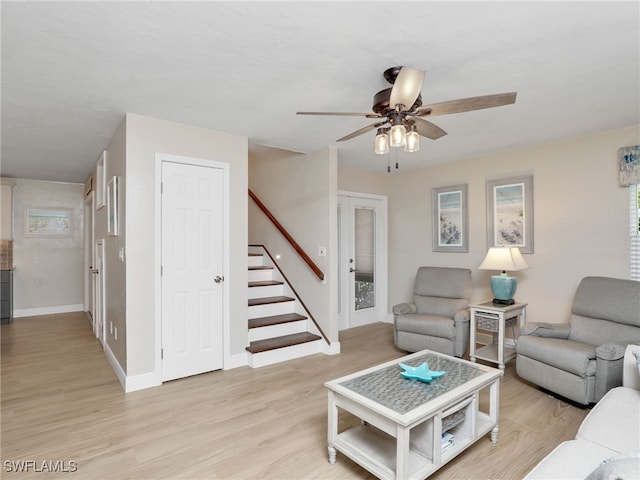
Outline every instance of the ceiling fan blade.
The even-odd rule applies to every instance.
[[[420,107],[416,111],[416,115],[420,116],[429,115],[444,115],[491,108],[515,103],[517,92],[506,93],[473,97],[447,101],[437,103]]]
[[[440,138],[448,133],[436,125],[421,118],[413,117],[412,120],[414,123],[417,131],[420,135],[434,140]]]
[[[360,116],[370,118],[380,118],[381,116],[377,114],[373,113],[351,112],[296,112],[297,115],[312,115],[335,116]],[[375,117],[371,117],[372,114]]]
[[[402,67],[396,78],[390,95],[389,106],[395,109],[397,105],[402,105],[401,111],[405,111],[411,108],[420,94],[425,75],[425,71],[418,70],[406,67]]]
[[[339,139],[335,141],[338,142],[349,140],[355,137],[377,128],[389,122],[385,118],[385,121],[379,122],[366,126]]]

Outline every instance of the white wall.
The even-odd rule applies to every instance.
[[[598,275],[629,278],[628,190],[618,186],[617,165],[617,151],[619,147],[640,143],[640,128],[633,127],[464,160],[455,163],[408,171],[355,174],[353,169],[339,167],[338,184],[340,189],[389,195],[389,307],[410,299],[416,269],[422,265],[465,267],[472,269],[473,287],[472,302],[490,300],[489,277],[493,272],[477,270],[487,250],[485,184],[486,180],[532,173],[534,184],[534,226],[535,252],[524,257],[531,268],[514,274],[520,279],[516,298],[529,304],[527,311],[529,321],[563,322],[567,320],[574,293],[581,278],[587,275]],[[432,220],[431,189],[437,187],[467,183],[469,199],[469,253],[432,253]]]
[[[264,244],[273,256],[279,256],[277,262],[323,331],[332,343],[338,341],[337,318],[337,238],[337,162],[335,148],[305,155],[266,147],[251,150],[249,186],[252,190],[325,274],[325,280],[323,284],[251,200],[249,204],[249,244]],[[317,250],[321,246],[327,247],[327,257],[320,257]]]
[[[231,343],[230,354],[242,354],[247,344],[247,204],[247,138],[168,121],[131,114],[126,115],[126,282],[127,376],[144,375],[154,371],[159,357],[155,345],[156,323],[155,301],[158,294],[155,290],[155,260],[158,247],[155,243],[155,184],[156,153],[160,153],[228,163],[230,167],[230,258],[231,272],[225,272],[226,284],[230,290]]]
[[[14,272],[14,316],[17,317],[73,311],[82,311],[84,299],[83,292],[84,279],[83,274],[83,246],[84,185],[80,184],[40,181],[24,179],[13,179],[13,257],[16,268]],[[25,212],[29,207],[62,208],[71,209],[71,224],[72,234],[67,237],[32,237],[24,235]],[[63,274],[64,282],[59,281]]]

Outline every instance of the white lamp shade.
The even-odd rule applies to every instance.
[[[517,271],[529,268],[518,248],[516,247],[491,247],[482,263],[478,268],[481,270]]]

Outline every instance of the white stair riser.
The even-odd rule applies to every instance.
[[[301,320],[299,321],[262,327],[249,329],[249,342],[282,336],[297,333],[301,333],[306,331],[306,320]]]
[[[249,267],[254,266],[262,266],[264,263],[264,256],[249,256],[248,259],[248,265]]]
[[[251,299],[268,297],[279,296],[283,296],[283,285],[274,285],[271,286],[250,287],[248,291],[248,298]]]
[[[309,342],[284,348],[249,355],[250,366],[253,368],[257,368],[278,363],[285,361],[310,355],[322,352],[321,340],[316,340],[318,341]]]
[[[274,270],[270,269],[265,270],[248,270],[248,282],[257,281],[266,281],[272,279],[273,271]]]
[[[281,314],[290,313],[294,312],[294,301],[288,302],[283,302],[271,304],[251,306],[248,309],[248,319],[272,316]]]
[[[249,365],[254,368],[273,364],[318,353],[323,353],[324,344],[321,340],[296,345],[248,355]],[[308,331],[318,334],[317,329],[310,320],[301,320],[272,326],[249,329],[248,335],[251,342],[273,338]],[[289,313],[298,313],[304,316],[308,315],[299,301],[294,301],[252,306],[248,308],[248,319],[279,315]],[[248,298],[252,299],[276,296],[286,296],[295,297],[290,287],[286,283],[283,285],[248,288]],[[254,282],[272,280],[284,280],[283,276],[276,268],[263,270],[248,270],[248,282]],[[249,247],[249,253],[263,253],[263,256],[249,256],[249,266],[274,266],[271,260],[261,247]]]

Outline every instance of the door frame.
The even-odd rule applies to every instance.
[[[380,201],[381,203],[382,218],[377,219],[376,224],[382,231],[376,233],[376,237],[379,241],[380,245],[376,249],[376,272],[378,272],[376,286],[376,296],[380,310],[376,321],[386,322],[389,323],[392,318],[387,311],[388,305],[388,196],[366,193],[338,190],[338,201],[340,196]],[[340,230],[338,230],[338,250],[342,253],[341,237]],[[344,288],[344,275],[337,283],[339,288]],[[346,328],[352,328],[349,324],[349,317],[347,317],[347,324]],[[342,298],[342,292],[338,291],[338,299]],[[339,267],[336,275],[340,275],[341,270]],[[342,262],[343,258],[338,258],[338,262]],[[348,313],[351,312],[348,301]],[[348,281],[347,279],[346,286],[348,292]],[[338,328],[341,325],[338,319]]]
[[[98,270],[95,275],[94,302],[94,308],[93,327],[95,335],[101,344],[103,350],[106,350],[106,299],[105,250],[105,239],[99,239],[95,241],[95,247],[93,253],[93,258],[94,270]],[[98,330],[98,318],[101,322],[102,326],[102,331]],[[96,265],[99,254],[101,258],[101,263]],[[95,301],[99,298],[99,302]]]
[[[84,283],[84,308],[91,324],[93,325],[94,307],[95,302],[94,298],[94,276],[93,271],[95,240],[95,209],[94,211],[95,196],[93,190],[85,197],[84,212],[84,255],[84,270],[85,274]]]
[[[162,200],[161,196],[162,182],[162,162],[168,162],[189,165],[222,169],[223,173],[223,226],[224,230],[223,243],[223,272],[225,280],[222,284],[223,318],[223,370],[231,364],[230,355],[230,282],[232,278],[230,263],[230,165],[224,162],[162,153],[156,153],[155,158],[155,256],[155,269],[154,273],[155,283],[155,364],[154,369],[157,385],[162,384],[162,291],[161,278],[162,256]]]

